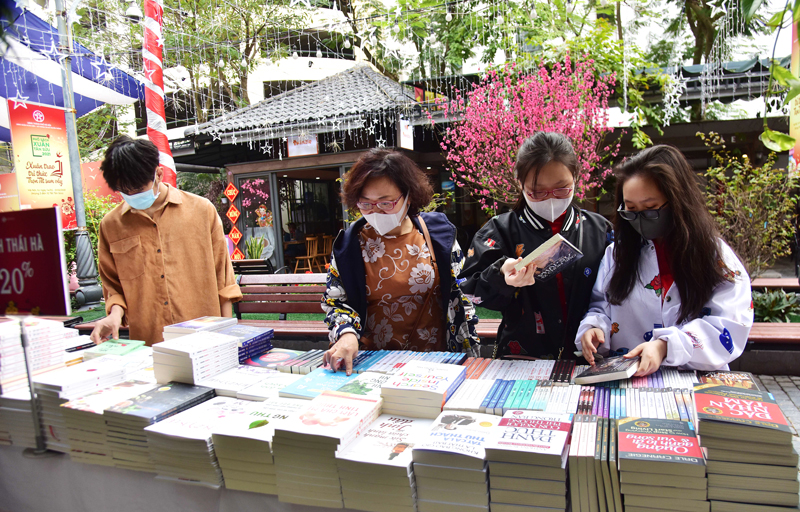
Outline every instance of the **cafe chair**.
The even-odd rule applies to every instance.
[[[315,236],[306,236],[305,241],[306,255],[302,256],[297,256],[295,259],[295,266],[294,273],[298,273],[298,270],[305,272],[307,271],[314,272],[313,266],[316,265],[318,270],[323,267],[319,264],[320,259],[320,255],[318,251],[319,247],[319,237]]]

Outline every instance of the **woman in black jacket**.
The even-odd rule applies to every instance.
[[[578,163],[571,142],[563,134],[540,132],[525,140],[517,153],[516,174],[522,190],[513,211],[492,218],[475,235],[461,274],[461,288],[475,304],[504,313],[495,344],[495,356],[507,355],[552,358],[573,358],[574,340],[578,326],[587,309],[600,262],[612,236],[611,224],[598,214],[582,210],[572,203],[578,171]],[[535,265],[531,264],[517,272],[513,268],[521,259],[559,232],[584,255],[553,278],[537,281]]]

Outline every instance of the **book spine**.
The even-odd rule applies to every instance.
[[[481,403],[480,408],[480,413],[485,413],[491,401],[498,389],[502,382],[502,381],[498,379],[493,381],[494,383],[486,395]]]

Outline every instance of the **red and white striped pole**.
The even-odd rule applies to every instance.
[[[164,42],[162,35],[163,0],[144,0],[144,34],[143,57],[145,76],[145,101],[147,120],[147,133],[149,138],[159,150],[159,161],[164,170],[163,181],[176,187],[176,177],[175,164],[172,156],[166,131],[165,108],[165,96],[163,88],[163,77],[162,50]]]

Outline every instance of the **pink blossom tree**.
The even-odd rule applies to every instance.
[[[258,218],[256,211],[263,203],[269,208],[269,186],[268,182],[260,178],[241,180],[240,185],[242,196],[241,202],[245,217],[248,223],[253,219]]]
[[[522,192],[514,170],[518,148],[524,140],[538,131],[561,132],[571,139],[577,156],[579,171],[575,197],[583,198],[590,189],[600,187],[611,170],[607,163],[619,152],[619,141],[608,144],[603,141],[612,128],[608,127],[608,100],[614,81],[614,75],[598,76],[592,60],[572,62],[568,54],[563,63],[540,67],[536,72],[519,72],[513,63],[502,69],[488,71],[480,83],[468,92],[459,91],[455,98],[441,102],[445,118],[453,123],[445,130],[441,146],[445,153],[449,169],[456,184],[471,191],[486,212],[494,214],[500,204],[512,205]]]

